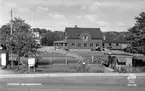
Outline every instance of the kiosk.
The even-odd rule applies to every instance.
[[[4,51],[5,50],[0,49],[0,65],[2,66],[6,66],[8,63],[8,58],[9,56],[7,55],[9,54]]]

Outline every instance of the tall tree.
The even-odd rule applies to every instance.
[[[2,36],[2,44],[5,48],[7,52],[10,52],[11,49],[13,53],[17,55],[18,66],[18,70],[19,68],[20,57],[25,56],[25,57],[36,56],[37,52],[37,48],[39,48],[39,44],[38,46],[34,35],[31,31],[30,28],[30,24],[29,26],[26,22],[25,24],[25,21],[20,18],[13,18],[15,19],[11,21],[13,26],[13,32],[14,33],[10,34],[10,23],[7,24],[1,27],[0,32]]]
[[[54,41],[58,41],[63,39],[63,32],[59,31],[53,31],[55,32],[46,31],[48,32],[42,35],[43,36],[41,40],[41,44],[47,46],[53,46]]]
[[[106,41],[118,41],[122,42],[125,41],[123,42],[127,41],[126,38],[126,37],[128,33],[129,32],[119,32],[111,31],[109,32],[104,32],[104,34],[106,37]]]
[[[140,16],[135,17],[135,19],[136,21],[134,26],[128,30],[129,32],[127,39],[129,42],[130,40],[130,42],[132,46],[131,45],[131,50],[135,50],[133,51],[137,53],[145,54],[145,12],[142,12],[138,15]]]
[[[33,28],[34,32],[39,32],[40,35],[47,32],[47,31],[51,31],[49,30],[37,28]]]

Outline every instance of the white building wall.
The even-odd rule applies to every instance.
[[[111,43],[111,46],[109,45],[110,43],[104,43],[104,47],[106,48],[110,47],[113,49],[123,49],[127,47],[129,45],[127,44],[118,43],[118,46],[117,43]]]

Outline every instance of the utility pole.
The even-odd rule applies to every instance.
[[[32,26],[34,26],[34,10],[32,13]],[[32,33],[34,33],[34,28],[32,28]]]
[[[11,35],[12,33],[12,23],[13,17],[12,8],[11,10]]]
[[[12,9],[11,10],[11,23],[10,21],[11,29],[11,36],[13,31],[12,30],[12,27],[13,29],[12,24],[13,16]],[[11,50],[11,67],[13,67],[13,60],[12,55],[13,57],[12,52],[12,48]],[[10,39],[11,41],[12,39],[12,35]]]

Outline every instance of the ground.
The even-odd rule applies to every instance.
[[[44,77],[38,78],[40,77],[34,78],[1,78],[0,81],[0,89],[3,91],[144,91],[145,87],[145,78],[140,76],[141,77],[137,77],[135,84],[137,84],[137,86],[135,87],[131,87],[126,85],[129,83],[126,76],[117,76],[113,77],[109,76],[91,76],[83,77],[85,76],[80,76],[78,77]],[[20,84],[18,85],[16,85],[16,84]],[[31,85],[27,85],[30,84],[32,84]],[[14,82],[15,84],[14,86]],[[25,83],[25,87],[24,85]],[[32,85],[33,84],[33,87]]]
[[[91,63],[92,61],[92,57],[95,63],[95,64],[99,64],[101,65],[96,66],[97,72],[100,72],[100,69],[102,69],[102,67],[99,60],[102,59],[106,64],[108,61],[108,55],[105,54],[110,51],[107,50],[108,51],[93,51],[84,49],[83,51],[83,49],[79,50],[75,49],[68,51],[69,52],[62,50],[54,50],[54,47],[44,47],[39,49],[39,51],[41,51],[41,53],[40,57],[41,57],[38,62],[39,68],[41,69],[39,69],[41,72],[75,72],[69,69],[68,70],[69,66],[69,65],[74,64],[76,64],[82,61],[83,60],[84,62],[84,60]],[[27,63],[27,58],[21,57],[21,61],[24,63]],[[115,51],[111,51],[113,53],[126,54],[125,52]],[[104,72],[112,72],[112,70],[108,69]],[[24,70],[19,73],[22,73],[26,71],[27,70]],[[13,56],[13,59],[17,58]],[[53,64],[51,67],[50,64]],[[49,68],[51,68],[51,71],[50,70]],[[70,64],[68,65],[65,64]],[[11,60],[11,57],[10,58]]]

